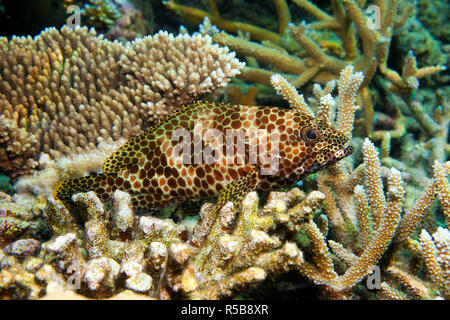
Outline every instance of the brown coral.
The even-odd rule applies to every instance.
[[[299,270],[316,284],[325,285],[326,290],[333,295],[338,294],[340,298],[349,297],[352,293],[350,289],[359,283],[370,271],[378,263],[386,280],[380,287],[380,297],[397,299],[418,298],[434,298],[430,284],[409,274],[408,272],[398,268],[394,255],[401,255],[402,246],[406,246],[411,236],[425,215],[426,211],[437,198],[446,216],[447,204],[449,200],[447,179],[449,162],[442,163],[436,161],[434,167],[434,178],[405,214],[401,215],[404,206],[405,192],[402,173],[395,168],[389,169],[382,167],[378,153],[370,140],[366,139],[362,145],[363,159],[364,163],[353,170],[344,161],[340,162],[317,174],[318,190],[324,194],[324,207],[334,239],[326,241],[328,230],[328,222],[324,227],[322,218],[320,229],[313,220],[301,224],[311,243],[309,250],[312,259],[300,265]],[[443,252],[439,253],[426,231],[422,231],[421,238],[423,253],[417,250],[413,253],[417,258],[424,254],[426,264],[433,279],[441,289],[440,295],[445,297],[448,290],[445,284],[448,260],[447,247],[448,232],[443,229],[436,234]],[[346,67],[341,73],[336,123],[341,130],[350,135],[353,127],[354,99],[358,87],[362,80],[360,75],[353,74],[350,67]],[[328,116],[333,99],[327,92],[335,86],[331,81],[323,90],[319,85],[314,88],[315,98],[309,100],[318,106],[318,114],[332,122],[333,117]],[[292,86],[285,85],[280,76],[272,76],[275,88],[295,107],[305,109],[309,112],[313,112]],[[409,289],[408,294],[398,290],[401,284]],[[346,265],[345,269],[337,264],[339,260]],[[387,187],[383,180],[387,175]],[[364,178],[364,186],[360,184]],[[379,260],[384,256],[385,260]]]
[[[366,135],[370,136],[374,128],[374,107],[368,86],[378,70],[395,90],[404,90],[417,89],[421,78],[445,70],[445,66],[434,66],[418,68],[415,57],[411,51],[405,58],[402,71],[398,72],[390,67],[387,62],[394,32],[404,24],[413,8],[410,4],[396,0],[381,0],[366,8],[366,1],[345,0],[329,2],[333,13],[330,14],[309,0],[294,0],[293,2],[309,16],[313,17],[317,20],[308,24],[304,22],[287,26],[292,17],[285,0],[273,1],[278,16],[279,34],[264,28],[245,23],[226,20],[221,17],[214,0],[208,2],[212,13],[188,6],[178,4],[173,0],[163,2],[167,7],[191,21],[199,23],[205,18],[206,22],[200,28],[201,32],[211,34],[215,43],[227,46],[241,55],[255,59],[260,63],[245,67],[239,77],[245,81],[262,83],[269,86],[270,78],[275,72],[283,72],[286,78],[298,89],[312,80],[323,83],[338,77],[341,70],[351,64],[356,70],[364,72],[365,78],[360,95],[361,106],[364,111]],[[252,41],[242,36],[234,36],[227,33],[237,33],[238,29],[250,34]],[[210,24],[213,23],[225,31],[219,32]],[[332,50],[327,50],[327,45],[322,44],[333,42]],[[334,41],[329,41],[329,34],[334,34]]]
[[[64,27],[59,31],[53,28],[45,30],[35,38],[27,37],[0,38],[0,111],[2,115],[0,125],[3,129],[0,138],[0,143],[3,151],[0,155],[2,169],[14,177],[27,173],[36,166],[40,153],[47,153],[54,159],[95,148],[99,138],[116,140],[130,137],[139,133],[150,123],[162,119],[167,115],[203,94],[212,92],[216,88],[225,85],[243,66],[228,49],[212,45],[210,37],[182,35],[176,37],[166,32],[160,32],[125,45],[102,39],[93,29]]]
[[[263,208],[259,208],[259,198],[255,192],[249,193],[242,203],[242,212],[238,215],[231,201],[220,210],[221,216],[216,216],[217,211],[214,204],[207,203],[202,207],[200,219],[193,231],[187,222],[175,224],[172,220],[134,215],[128,194],[117,190],[114,195],[114,209],[109,213],[94,193],[76,194],[73,199],[79,204],[85,224],[76,223],[64,230],[57,225],[63,215],[70,215],[63,206],[56,206],[50,198],[48,211],[48,222],[54,233],[54,238],[42,244],[38,257],[31,257],[34,268],[28,267],[31,261],[22,263],[10,255],[10,251],[0,251],[0,265],[4,266],[0,274],[0,294],[7,294],[21,286],[31,289],[20,293],[16,298],[37,298],[45,294],[74,290],[88,297],[110,297],[124,290],[164,299],[174,298],[209,299],[230,298],[270,276],[297,269],[303,262],[303,255],[294,241],[278,230],[289,229],[294,236],[301,223],[308,219],[321,204],[324,196],[318,192],[313,192],[307,196],[297,188],[287,192],[272,192]],[[27,276],[27,284],[21,282],[21,275]]]

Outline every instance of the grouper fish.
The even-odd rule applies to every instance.
[[[135,212],[143,212],[181,202],[190,198],[209,198],[218,196],[218,205],[222,205],[229,201],[239,201],[248,192],[256,189],[267,191],[294,184],[308,175],[333,164],[351,154],[353,150],[348,137],[337,131],[323,120],[314,118],[299,111],[272,107],[236,105],[199,101],[188,106],[147,131],[132,138],[104,161],[101,173],[63,181],[54,192],[54,197],[71,206],[71,196],[77,193],[93,191],[104,201],[111,199],[115,189],[130,193]]]

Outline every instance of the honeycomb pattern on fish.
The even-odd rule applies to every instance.
[[[193,104],[146,132],[131,139],[105,161],[102,167],[104,173],[63,181],[53,195],[68,204],[72,195],[79,192],[95,191],[102,200],[109,200],[116,189],[128,192],[132,197],[134,209],[138,212],[159,208],[183,201],[188,198],[208,198],[216,196],[223,190],[229,193],[224,199],[240,197],[252,189],[270,190],[293,184],[306,176],[351,154],[353,150],[347,138],[325,123],[297,111],[271,107],[232,105],[200,101]],[[267,172],[277,163],[278,167],[267,176]]]

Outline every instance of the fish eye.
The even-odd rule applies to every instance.
[[[317,137],[314,131],[311,130],[306,133],[306,137],[309,139],[312,139],[313,140],[317,138]]]
[[[300,133],[300,138],[306,142],[313,143],[319,140],[320,139],[320,135],[318,131],[310,127],[306,127],[302,129]]]

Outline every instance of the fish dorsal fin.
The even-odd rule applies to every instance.
[[[169,121],[173,118],[190,110],[193,108],[201,106],[205,102],[197,101],[193,103],[185,106],[181,109],[176,111],[146,130],[146,131],[137,136],[133,137],[123,144],[118,150],[113,153],[103,162],[102,167],[102,172],[106,174],[117,173],[125,169],[129,169],[132,165],[136,163],[133,158],[136,154],[142,144],[141,143],[142,141],[151,139],[154,131]]]

